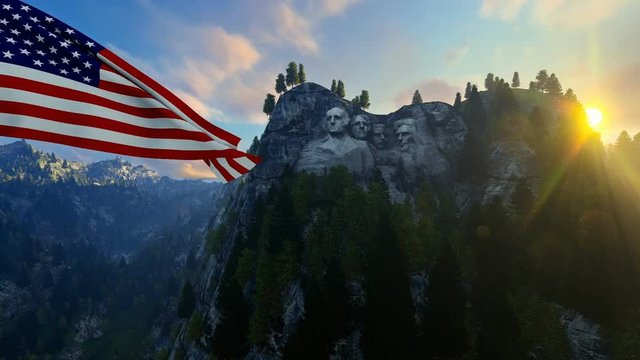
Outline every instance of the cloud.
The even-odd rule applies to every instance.
[[[270,45],[282,46],[293,46],[303,54],[317,54],[319,50],[319,46],[311,31],[312,25],[308,18],[299,13],[290,4],[280,1],[274,5],[267,7],[266,13],[261,15],[267,20],[256,29],[257,36]]]
[[[593,24],[603,20],[620,10],[630,0],[611,0],[607,1],[597,0],[483,0],[480,9],[480,14],[484,17],[493,18],[497,18],[504,21],[515,21],[518,17],[523,7],[530,3],[532,7],[532,20],[536,23],[554,27],[566,27],[573,28]]]
[[[348,8],[360,2],[360,0],[318,0],[315,5],[323,16],[336,16],[344,14]]]
[[[176,175],[180,178],[195,179],[216,179],[215,175],[203,161],[192,161],[188,162],[181,162]]]
[[[515,20],[518,16],[520,11],[523,6],[528,0],[483,0],[480,11],[481,15],[485,17],[495,17],[507,21],[511,21]]]
[[[174,66],[173,76],[177,78],[183,87],[187,88],[197,96],[208,97],[214,94],[220,84],[226,80],[241,73],[249,71],[257,64],[261,57],[260,53],[248,38],[239,34],[231,34],[219,27],[210,28],[195,28],[190,31],[191,35],[188,44],[182,40],[173,40],[173,52],[184,54],[182,58],[182,64]]]
[[[444,57],[445,57],[445,62],[450,65],[457,64],[461,62],[469,51],[469,46],[465,44],[465,45],[458,48],[454,48],[447,50]]]
[[[397,107],[400,107],[411,103],[411,100],[416,89],[420,91],[423,101],[427,102],[434,101],[442,101],[451,104],[457,92],[461,90],[459,88],[440,78],[430,78],[412,87],[399,92],[394,98],[395,103]]]

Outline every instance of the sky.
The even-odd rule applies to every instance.
[[[510,81],[516,70],[525,89],[539,70],[545,69],[559,78],[564,90],[571,87],[585,107],[596,107],[603,111],[602,140],[610,144],[625,128],[633,136],[640,128],[640,49],[637,37],[640,32],[640,0],[455,0],[449,1],[403,0],[191,0],[187,2],[168,0],[93,0],[71,1],[32,0],[26,2],[62,20],[123,57],[174,92],[208,120],[242,138],[240,149],[247,149],[255,135],[260,137],[268,120],[261,110],[265,95],[274,92],[275,79],[291,60],[304,65],[308,80],[330,88],[332,79],[342,79],[349,100],[365,89],[370,92],[372,113],[387,114],[410,102],[413,92],[418,88],[424,101],[453,102],[456,92],[462,92],[468,81],[482,87],[486,74],[490,72]],[[165,175],[177,178],[209,178],[213,176],[203,161],[170,161],[123,157],[135,164],[142,164]],[[111,154],[33,141],[37,148],[70,160],[90,162],[116,157]],[[0,144],[16,140],[0,137]]]

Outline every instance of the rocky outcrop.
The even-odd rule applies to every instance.
[[[586,318],[581,314],[574,310],[563,310],[561,320],[566,330],[570,348],[574,359],[579,360],[609,360],[604,344],[604,340],[600,334],[600,325],[597,324]]]

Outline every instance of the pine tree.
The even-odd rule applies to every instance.
[[[183,287],[181,295],[177,307],[178,317],[182,319],[188,319],[194,311],[196,303],[196,299],[193,287],[191,283],[187,280]]]
[[[465,90],[464,98],[467,99],[469,99],[472,89],[472,87],[470,82],[467,82]]]
[[[254,136],[252,143],[247,152],[251,154],[256,155],[258,154],[259,144],[259,140],[257,136]]]
[[[511,87],[514,88],[519,88],[520,86],[520,81],[519,74],[518,72],[514,72]]]
[[[298,79],[298,84],[302,84],[306,82],[306,74],[304,70],[304,66],[303,64],[299,64]]]
[[[430,277],[430,283],[426,293],[427,305],[423,323],[425,340],[423,344],[427,347],[422,351],[425,358],[444,359],[458,359],[469,349],[469,336],[466,326],[466,309],[467,301],[461,278],[461,270],[456,255],[449,242],[445,241]]]
[[[332,82],[331,87],[331,91],[335,93],[337,93],[337,83],[335,79],[333,79]]]
[[[295,86],[298,82],[299,81],[298,74],[298,68],[296,63],[292,61],[288,65],[288,66],[286,70],[286,76],[285,80],[287,86],[291,86],[291,87]]]
[[[536,77],[536,81],[535,86],[536,89],[543,92],[546,90],[547,86],[547,82],[549,81],[549,77],[547,71],[548,70],[542,69],[544,70],[540,70]]]
[[[571,88],[568,88],[564,95],[565,99],[569,100],[570,101],[577,101],[577,97],[574,92]]]
[[[275,96],[271,94],[267,94],[265,99],[264,101],[263,108],[262,112],[269,116],[272,114],[275,109]]]
[[[549,78],[546,84],[545,88],[549,94],[555,97],[561,96],[562,94],[562,88],[558,78],[556,77],[555,73],[552,73]]]
[[[369,94],[367,90],[362,90],[360,95],[359,98],[359,106],[363,109],[367,109],[371,106],[370,101]]]
[[[484,83],[485,89],[489,91],[493,91],[495,89],[496,85],[496,79],[494,79],[494,74],[492,73],[488,73],[485,79]]]
[[[413,96],[412,101],[412,105],[421,104],[423,103],[423,100],[421,95],[419,91],[419,90],[416,89]]]
[[[341,97],[342,98],[344,98],[346,94],[345,90],[345,86],[342,80],[338,80],[338,82],[336,90],[337,95]]]
[[[458,111],[460,111],[462,108],[462,103],[461,96],[460,92],[457,92],[456,95],[453,107]]]
[[[220,359],[236,359],[243,358],[249,350],[249,344],[247,340],[247,334],[249,329],[250,309],[236,280],[231,278],[225,281],[220,288],[220,294],[217,300],[217,307],[221,315],[221,323],[216,327],[213,339],[213,353]]]
[[[358,106],[360,106],[360,96],[355,96],[351,101],[353,105]]]
[[[286,92],[287,88],[285,78],[285,76],[281,73],[277,75],[275,86],[275,91],[279,94]]]

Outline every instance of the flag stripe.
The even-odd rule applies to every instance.
[[[221,166],[229,173],[232,178],[236,178],[241,176],[244,172],[247,172],[243,168],[241,172],[236,171],[231,165],[230,167],[229,161],[225,158],[219,158],[217,159]]]
[[[214,167],[218,170],[224,180],[228,182],[234,179],[225,168],[221,166],[217,158],[211,158],[210,160],[213,166]]]
[[[100,79],[106,81],[117,83],[140,89],[136,86],[130,81],[114,71],[114,70],[103,65],[100,70],[99,75],[100,73]],[[151,96],[148,93],[147,96]]]
[[[97,105],[133,115],[148,118],[169,118],[180,119],[177,115],[168,109],[164,108],[146,108],[138,107],[108,99],[104,97],[72,89],[31,80],[28,80],[17,77],[4,75],[0,75],[0,86],[11,89],[23,90],[28,92],[47,95],[88,104],[92,104]],[[146,102],[153,100],[151,99],[139,99],[142,106]]]
[[[152,98],[148,94],[141,89],[117,83],[100,80],[99,86],[101,89],[113,92],[120,94],[134,97],[145,98]]]
[[[39,84],[50,84],[57,87],[71,89],[86,94],[101,97],[114,102],[119,102],[127,105],[145,109],[148,108],[159,108],[172,114],[171,118],[181,118],[169,110],[159,102],[152,98],[145,98],[126,96],[103,90],[97,87],[82,83],[56,75],[52,75],[48,73],[19,66],[0,62],[0,76],[10,76],[27,80],[31,80]],[[4,81],[0,81],[0,86],[5,86]],[[54,90],[50,95],[58,95]]]
[[[239,164],[235,159],[231,158],[228,158],[226,159],[230,167],[234,169],[237,172],[241,174],[247,173],[248,169]]]
[[[139,147],[117,143],[77,137],[58,133],[54,133],[45,131],[4,125],[0,125],[0,135],[17,138],[26,138],[35,140],[51,142],[93,150],[132,156],[150,158],[188,160],[196,160],[219,157],[233,157],[238,156],[235,149],[212,150],[198,151],[186,151],[170,149],[152,149],[143,147]]]
[[[145,147],[151,150],[168,150],[173,149],[179,151],[206,151],[227,149],[228,147],[213,140],[205,142],[200,141],[173,139],[158,139],[150,138],[101,129],[90,126],[84,126],[72,125],[29,116],[8,114],[0,114],[0,123],[8,126],[35,129],[39,129],[46,132],[52,132],[79,138],[94,139],[106,142],[112,142],[135,147]]]
[[[213,165],[210,160],[206,159],[204,161],[210,169],[215,175],[216,178],[225,182],[226,182],[222,176],[222,175]]]
[[[98,53],[98,58],[140,87],[151,94],[155,98],[177,114],[182,118],[207,133],[213,138],[221,141],[235,147],[239,144],[240,138],[210,123],[201,117],[181,100],[158,83],[129,64],[106,48]]]
[[[259,162],[258,160],[254,161],[250,159],[247,155],[251,155],[249,154],[243,154],[243,156],[238,158],[233,159],[243,167],[249,170],[253,168]]]
[[[199,131],[186,122],[180,119],[154,118],[148,118],[140,117],[96,105],[69,100],[62,99],[52,96],[43,95],[20,90],[8,89],[4,89],[0,94],[0,101],[15,102],[29,104],[36,104],[54,110],[66,111],[77,114],[85,114],[104,118],[117,119],[113,121],[130,123],[133,125],[145,128],[158,129],[179,129],[187,131]],[[92,125],[88,123],[84,125]]]
[[[169,128],[147,128],[117,121],[107,118],[84,114],[75,113],[67,111],[55,110],[50,108],[17,102],[7,101],[0,100],[0,107],[4,113],[18,115],[22,115],[45,119],[67,124],[93,127],[133,135],[152,138],[177,139],[183,139],[206,142],[211,140],[207,135],[194,129],[194,131],[189,131],[181,129]]]

